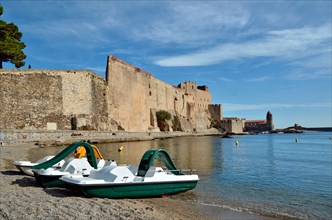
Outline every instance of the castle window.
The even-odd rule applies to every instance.
[[[150,90],[149,93],[150,97],[152,94],[152,92]]]

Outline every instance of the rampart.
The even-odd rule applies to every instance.
[[[0,97],[1,108],[0,115],[0,129],[20,129],[24,130],[33,129],[39,129],[43,130],[50,129],[57,129],[66,130],[70,129],[97,130],[106,130],[108,125],[107,108],[105,97],[106,93],[106,84],[104,79],[94,73],[86,71],[36,70],[9,70],[5,69],[0,71],[0,86],[1,90]]]
[[[208,106],[209,111],[211,114],[212,119],[219,121],[221,121],[223,118],[222,112],[222,108],[221,104],[213,104]]]
[[[173,120],[177,118],[181,127],[181,131],[207,131],[211,124],[211,116],[209,109],[212,99],[211,94],[206,86],[197,86],[195,82],[188,81],[175,86],[171,85],[153,77],[153,75],[110,55],[107,60],[106,73],[106,79],[90,71],[78,70],[37,70],[33,69],[23,70],[0,70],[0,101],[2,108],[0,114],[0,129],[39,130],[80,130],[111,131],[120,130],[141,132],[154,131],[159,131],[156,116],[156,111],[163,110],[170,112],[173,117],[169,122],[171,132]],[[215,112],[221,111],[221,105],[219,110],[214,108]]]
[[[183,131],[204,131],[210,128],[210,115],[208,111],[208,105],[211,104],[211,94],[207,91],[207,87],[204,87],[204,90],[198,89],[196,83],[192,82],[181,83],[178,87],[171,85],[153,77],[153,75],[127,63],[113,56],[108,56],[107,70],[108,96],[110,98],[109,105],[109,115],[114,121],[118,122],[120,126],[126,130],[143,131],[151,130],[157,128],[157,122],[155,114],[157,110],[165,110],[178,117],[181,123]]]

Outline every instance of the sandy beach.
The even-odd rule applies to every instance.
[[[204,215],[188,203],[170,198],[132,199],[125,199],[119,200],[95,198],[89,198],[77,192],[60,188],[53,188],[45,189],[37,186],[34,178],[21,173],[11,164],[15,160],[29,160],[29,149],[39,148],[30,142],[25,144],[12,144],[4,146],[0,148],[0,191],[1,195],[0,199],[0,218],[3,219],[203,219]]]

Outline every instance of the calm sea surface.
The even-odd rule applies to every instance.
[[[332,219],[332,171],[331,156],[332,132],[311,132],[313,133],[290,134],[270,134],[235,136],[226,140],[216,136],[198,137],[185,137],[151,141],[104,144],[97,145],[105,158],[114,159],[120,164],[138,164],[144,152],[149,149],[163,148],[168,152],[178,168],[187,169],[196,169],[200,179],[196,189],[179,195],[175,198],[191,201],[204,206],[218,207],[234,211],[251,213],[285,219]],[[117,148],[121,145],[125,147],[122,152],[118,152]],[[295,138],[299,138],[296,144]],[[240,143],[235,145],[236,140]]]

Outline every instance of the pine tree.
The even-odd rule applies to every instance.
[[[14,23],[6,23],[5,21],[1,20],[0,21],[0,69],[2,69],[2,63],[11,61],[10,62],[15,65],[16,68],[19,68],[25,65],[25,62],[23,61],[26,57],[26,56],[23,51],[23,50],[26,46],[22,41],[21,43],[22,34]],[[0,6],[0,16],[2,16],[3,12],[3,8],[1,4]]]

